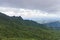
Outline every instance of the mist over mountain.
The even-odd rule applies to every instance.
[[[56,13],[58,14],[50,13],[43,11],[34,9],[30,9],[18,8],[20,9],[16,8],[4,7],[0,7],[0,11],[7,15],[12,16],[20,16],[24,19],[32,20],[36,21],[40,23],[47,23],[51,22],[60,21],[60,14]]]

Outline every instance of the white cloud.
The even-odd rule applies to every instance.
[[[36,10],[26,9],[19,8],[21,9],[15,8],[4,7],[0,7],[0,12],[2,12],[10,16],[21,16],[25,19],[30,19],[34,20],[32,19],[37,20],[46,20],[47,21],[49,19],[54,19],[56,21],[55,19],[59,20],[60,16],[59,17],[60,14],[51,14],[40,10]]]

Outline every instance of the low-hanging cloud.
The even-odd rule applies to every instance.
[[[41,16],[46,17],[58,17],[58,14],[50,14],[46,12],[39,10],[35,10],[27,9],[19,8],[21,9],[16,8],[4,7],[0,7],[0,12],[4,12],[6,14],[10,16],[23,16],[34,17],[34,16],[37,17]],[[60,17],[60,16],[59,15],[59,17]]]
[[[2,12],[10,16],[22,16],[23,19],[28,19],[37,21],[38,20],[42,21],[41,22],[45,21],[46,22],[59,21],[60,19],[60,14],[52,14],[39,10],[35,10],[27,9],[19,8],[21,9],[17,8],[13,8],[7,7],[9,8],[5,7],[0,7],[0,12]]]

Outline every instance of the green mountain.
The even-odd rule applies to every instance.
[[[57,40],[57,38],[56,38],[54,33],[50,31],[49,31],[47,27],[34,21],[30,20],[23,20],[22,17],[18,16],[20,17],[14,17],[16,16],[11,17],[4,14],[0,12],[0,40]]]
[[[60,30],[60,22],[58,21],[54,22],[48,23],[45,23],[45,25],[55,30]]]

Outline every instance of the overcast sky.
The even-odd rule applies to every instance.
[[[13,7],[18,8],[23,8],[34,9],[38,9],[43,11],[52,12],[60,11],[60,0],[0,0],[0,6],[7,7],[11,7],[15,8]]]
[[[60,0],[0,0],[0,11],[8,15],[13,16],[13,15],[17,16],[21,16],[25,19],[30,19],[37,20],[35,19],[40,20],[42,21],[43,20],[49,21],[47,20],[51,21],[50,20],[52,21],[56,20],[54,21],[60,20],[59,17],[60,19]],[[53,20],[51,20],[51,19],[52,19]]]

